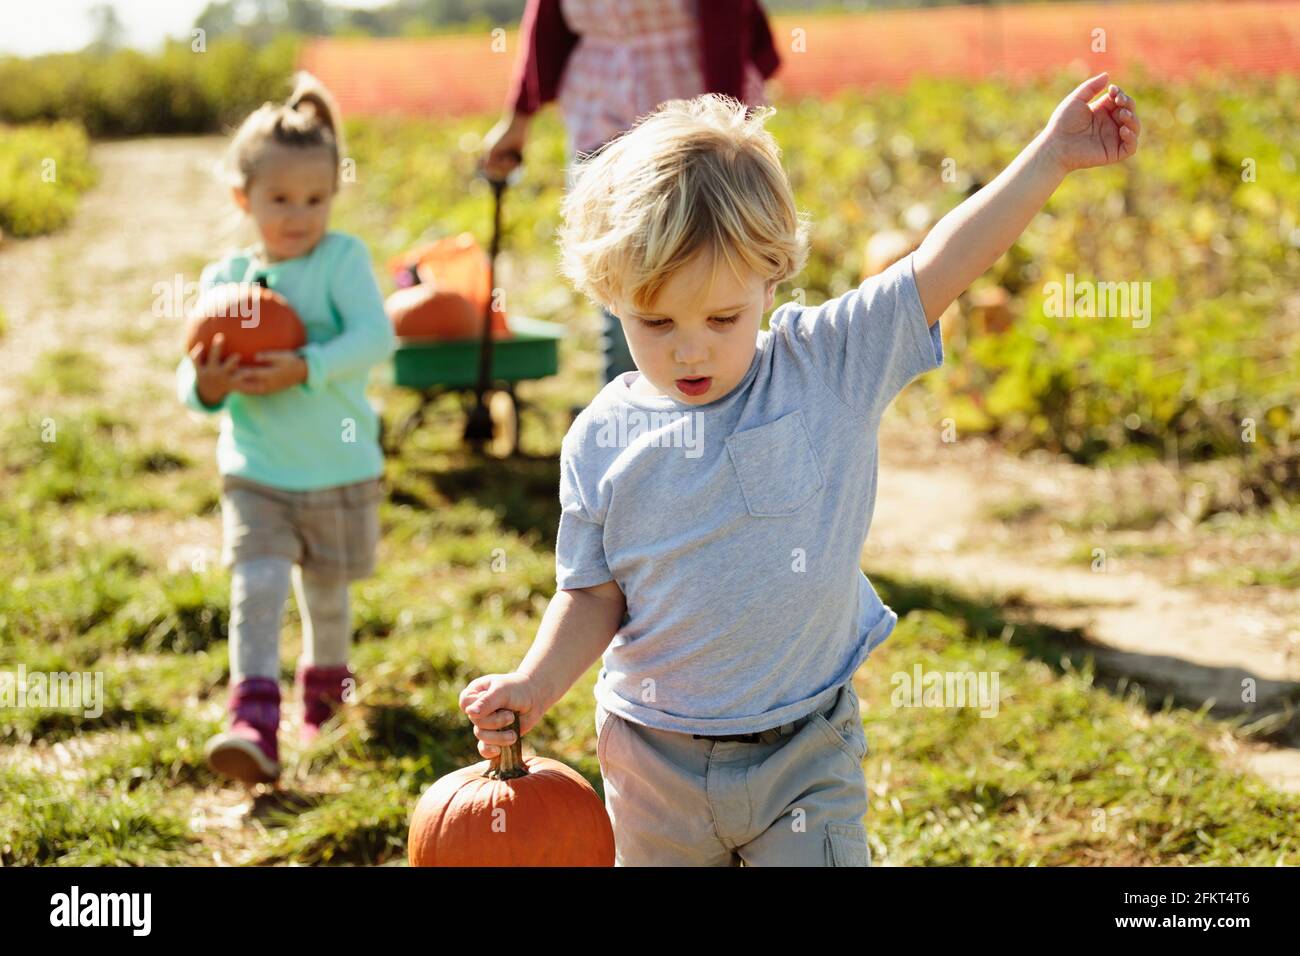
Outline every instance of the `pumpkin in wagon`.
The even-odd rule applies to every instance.
[[[614,865],[614,838],[608,815],[597,793],[581,775],[560,761],[535,755],[523,758],[517,713],[514,717],[515,740],[495,757],[445,775],[428,788],[421,797],[412,816],[408,840],[408,862],[414,867],[529,867],[534,866],[597,867]]]
[[[464,296],[454,292],[445,292],[430,284],[422,283],[395,291],[386,299],[385,308],[397,336],[401,338],[430,338],[448,340],[471,338],[481,333],[481,316]]]
[[[241,366],[266,365],[253,357],[260,351],[296,349],[306,344],[306,333],[301,319],[283,296],[267,287],[263,278],[255,283],[223,283],[214,286],[203,293],[189,315],[185,349],[187,353],[199,342],[203,345],[201,360],[205,360],[215,335],[221,333],[224,337],[224,355],[238,354]]]
[[[505,312],[493,294],[490,264],[486,253],[468,231],[417,248],[390,261],[389,266],[400,288],[386,299],[386,309],[398,337],[452,340],[478,337],[482,332],[482,320],[491,305],[492,336],[497,339],[511,337]]]

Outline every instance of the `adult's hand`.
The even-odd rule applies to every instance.
[[[505,179],[522,161],[523,150],[526,141],[528,118],[518,114],[512,114],[504,117],[484,136],[482,163],[484,171],[489,178],[500,181]]]

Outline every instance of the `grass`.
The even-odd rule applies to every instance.
[[[1044,502],[1031,496],[1019,495],[1003,501],[994,502],[986,508],[986,516],[993,520],[1008,523],[1016,523],[1040,516],[1046,512],[1046,506]]]
[[[1261,533],[1274,533],[1293,536],[1300,535],[1300,505],[1279,499],[1266,508],[1243,513],[1223,512],[1210,517],[1201,525],[1207,531],[1236,538],[1255,536]]]
[[[193,858],[186,851],[190,837],[186,821],[168,812],[162,805],[162,791],[156,787],[132,790],[129,784],[115,783],[102,787],[94,799],[79,799],[68,785],[56,779],[5,772],[0,777],[8,797],[6,811],[0,818],[0,864],[26,866],[54,863],[63,866],[151,865],[164,858],[179,862]]]
[[[11,126],[0,122],[0,230],[11,236],[28,237],[48,233],[63,227],[73,217],[79,195],[94,184],[98,175],[89,159],[89,139],[80,124],[73,122]]]
[[[1279,498],[1266,508],[1245,512],[1220,512],[1198,522],[1194,538],[1181,537],[1176,540],[1109,540],[1104,548],[1107,558],[1165,559],[1193,555],[1200,546],[1209,546],[1213,552],[1218,541],[1258,541],[1278,537],[1284,542],[1300,531],[1297,507]],[[1300,588],[1300,559],[1293,556],[1234,563],[1216,557],[1213,569],[1179,576],[1179,586],[1194,588],[1208,586],[1216,588],[1259,587]],[[1148,529],[1162,522],[1145,520],[1152,513],[1152,506],[1137,497],[1127,504],[1118,497],[1107,504],[1092,506],[1083,517],[1066,523],[1076,532],[1083,535],[1114,521],[1116,530]],[[1069,561],[1089,565],[1094,559],[1095,542],[1080,539],[1069,553]],[[1015,515],[1015,508],[1007,508],[1005,518],[1010,521]]]
[[[12,490],[26,507],[53,503],[71,508],[82,505],[96,513],[170,512],[179,516],[211,510],[212,483],[193,480],[191,468],[193,462],[184,454],[161,445],[139,446],[133,440],[134,425],[125,417],[105,414],[102,410],[61,414],[39,399],[29,405],[29,414],[12,422],[6,431],[4,448],[0,450],[0,467],[17,478]]]
[[[119,344],[130,346],[141,346],[153,341],[159,335],[155,325],[151,320],[139,319],[134,322],[123,325],[114,332],[114,338]]]
[[[1218,569],[1211,573],[1199,574],[1188,577],[1184,583],[1191,585],[1206,584],[1230,587],[1261,587],[1300,588],[1300,559],[1293,559],[1277,564],[1264,565],[1244,564]]]
[[[1184,546],[1171,542],[1127,542],[1111,541],[1103,549],[1107,558],[1157,558],[1170,557],[1182,553]],[[1098,545],[1085,543],[1078,543],[1069,555],[1070,562],[1090,563],[1095,559],[1094,550]]]
[[[43,358],[0,449],[0,669],[102,672],[105,711],[98,720],[51,708],[0,708],[0,864],[401,864],[409,812],[430,782],[478,758],[456,695],[478,674],[512,669],[527,651],[553,590],[559,444],[570,407],[596,391],[596,314],[556,283],[546,254],[558,196],[556,178],[538,179],[531,169],[559,169],[562,147],[552,113],[535,126],[530,172],[512,192],[504,268],[517,312],[567,322],[571,333],[561,346],[562,377],[524,385],[523,444],[536,458],[500,463],[477,460],[460,445],[461,411],[454,396],[441,400],[388,466],[378,573],[352,587],[358,698],[311,749],[282,737],[285,773],[278,790],[254,794],[248,814],[202,763],[203,743],[223,726],[227,686],[229,585],[223,568],[172,571],[145,537],[93,534],[111,516],[147,523],[218,522],[214,463],[145,438],[135,408],[114,408],[96,388],[95,359],[72,349]],[[864,765],[871,796],[868,825],[876,861],[910,865],[1264,865],[1300,863],[1295,826],[1300,798],[1281,794],[1222,764],[1218,745],[1258,733],[1241,721],[1215,720],[1199,702],[1129,686],[1123,675],[1098,670],[1084,635],[1038,624],[1023,599],[964,594],[938,584],[872,575],[875,587],[900,616],[900,627],[856,675],[872,751]],[[430,228],[483,230],[488,203],[457,142],[481,122],[351,127],[367,186],[341,197],[333,227],[365,236],[379,262]],[[818,105],[791,110],[775,125],[779,139],[816,126],[818,139],[792,159],[798,193],[822,225],[805,285],[815,302],[854,281],[856,242],[841,180],[817,176],[820,153],[844,158],[847,179],[881,207],[862,228],[891,226],[892,202],[914,199],[928,166],[888,162],[897,186],[872,187],[877,167],[841,144],[939,99],[932,91],[877,107],[839,103],[818,124]],[[528,747],[573,765],[600,792],[592,703],[593,666],[529,735]],[[927,671],[996,673],[1000,690],[996,718],[971,710],[893,706],[893,677],[919,664]],[[1204,527],[1227,536],[1300,530],[1300,511],[1276,499],[1268,511],[1213,515]],[[1025,242],[1072,265],[1074,220],[1091,208],[1086,191],[1056,199],[1058,216]],[[1096,505],[1076,527],[1148,528],[1170,517],[1161,506],[1136,499]],[[302,638],[299,617],[290,601],[280,647],[287,714],[295,708],[289,683]],[[970,131],[960,165],[982,171],[1010,158],[988,152],[1007,138]],[[1027,498],[1000,506],[1003,521],[1039,519],[1043,503]],[[1124,450],[1133,438],[1081,418],[1076,430]],[[411,407],[411,395],[379,388],[389,426]],[[1097,274],[1113,274],[1112,254],[1091,245],[1077,252]],[[77,296],[60,267],[50,279],[56,296]],[[999,273],[1006,280],[1024,263],[1012,254]],[[1138,554],[1149,545],[1126,544],[1116,554]]]
[[[286,772],[280,788],[255,797],[249,817],[232,828],[221,816],[221,785],[203,765],[202,743],[223,725],[228,595],[223,571],[169,573],[128,543],[71,541],[60,523],[66,502],[26,497],[31,469],[68,469],[78,481],[97,473],[104,488],[87,490],[77,507],[109,509],[121,496],[122,475],[86,470],[106,441],[136,481],[196,470],[212,481],[210,463],[187,463],[142,445],[107,414],[73,429],[88,449],[41,459],[19,442],[0,481],[0,529],[20,546],[0,553],[0,573],[13,585],[0,596],[5,662],[23,661],[29,670],[98,669],[105,674],[105,712],[96,722],[56,711],[0,710],[0,737],[10,744],[0,772],[9,799],[0,810],[0,860],[7,864],[176,864],[221,861],[257,864],[401,864],[409,813],[424,786],[476,758],[472,735],[455,702],[460,689],[477,674],[511,668],[525,653],[553,589],[552,530],[556,517],[554,461],[503,466],[475,460],[459,446],[457,421],[443,421],[417,434],[390,471],[395,494],[381,509],[384,531],[379,574],[353,587],[358,636],[351,659],[360,679],[358,700],[311,750],[282,738]],[[1173,701],[1149,701],[1108,674],[1096,675],[1080,636],[1035,624],[1020,601],[995,602],[928,584],[872,575],[881,596],[903,616],[899,628],[857,674],[872,751],[864,767],[872,794],[867,822],[876,859],[901,864],[1269,864],[1300,861],[1292,823],[1300,803],[1220,766],[1212,743],[1225,733],[1246,733]],[[996,719],[968,710],[893,707],[891,677],[920,663],[925,670],[997,672],[1002,690]],[[529,735],[529,747],[572,764],[600,791],[591,692],[594,667]],[[295,611],[289,607],[282,646],[282,677],[287,690],[300,640]],[[188,506],[173,501],[167,513],[181,516]]]
[[[1214,722],[1171,706],[1150,710],[1138,692],[1119,697],[1096,686],[1091,667],[1060,669],[995,638],[971,641],[969,622],[939,613],[915,611],[865,669],[865,699],[874,715],[866,724],[875,757],[866,767],[874,798],[867,819],[874,849],[899,865],[1105,865],[1266,864],[1297,859],[1300,848],[1289,820],[1297,801],[1223,769],[1208,744]],[[1002,700],[996,719],[980,718],[975,711],[916,710],[903,713],[889,707],[891,666],[908,671],[919,662],[925,671],[989,671],[999,674]]]
[[[100,393],[104,366],[96,357],[74,347],[62,347],[46,352],[40,356],[26,381],[27,390],[35,395],[74,396],[96,395]]]
[[[1171,516],[1180,513],[1177,504],[1159,503],[1137,496],[1124,496],[1107,501],[1091,503],[1081,515],[1063,521],[1063,525],[1069,530],[1079,532],[1093,531],[1099,528],[1114,531],[1149,531],[1170,520]]]

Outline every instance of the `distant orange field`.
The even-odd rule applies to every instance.
[[[968,6],[871,13],[773,17],[772,30],[783,64],[769,85],[769,96],[825,96],[843,88],[904,84],[915,74],[974,77],[1000,73],[1012,81],[1027,80],[1075,64],[1091,72],[1107,69],[1118,75],[1139,62],[1153,74],[1175,77],[1206,70],[1254,73],[1300,72],[1300,0],[1245,0],[1229,2]],[[419,39],[321,39],[305,46],[299,65],[316,73],[335,93],[345,114],[463,115],[500,110],[506,96],[517,49],[517,33],[504,34],[504,51],[494,51],[492,35],[479,34]],[[1105,52],[1094,52],[1093,46],[1104,38]]]

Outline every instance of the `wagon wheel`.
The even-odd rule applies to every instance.
[[[491,415],[493,439],[484,445],[484,452],[491,457],[501,459],[510,457],[517,451],[519,426],[518,415],[518,405],[512,390],[504,389],[491,392],[487,400],[489,414]]]

